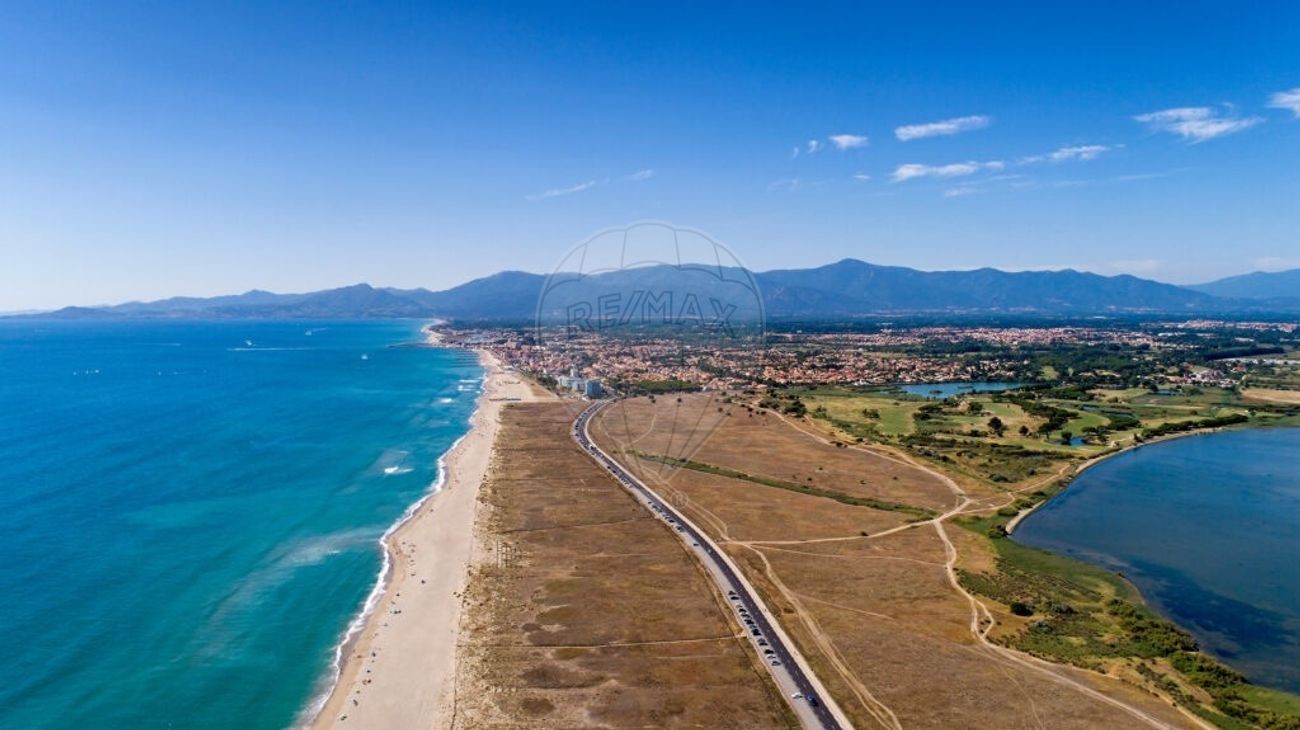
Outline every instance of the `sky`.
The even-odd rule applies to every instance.
[[[1300,3],[874,3],[798,5],[655,3],[639,9],[598,2],[492,4],[51,2],[0,3],[0,312],[262,289],[300,292],[354,283],[439,289],[504,269],[550,272],[572,246],[600,230],[650,218],[704,231],[755,270],[817,266],[847,257],[924,269],[1077,269],[1191,284],[1250,271],[1300,268]]]

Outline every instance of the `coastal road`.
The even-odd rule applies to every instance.
[[[707,573],[726,597],[731,609],[735,613],[763,663],[804,727],[836,730],[853,727],[812,672],[807,663],[758,597],[757,593],[728,556],[705,534],[648,486],[626,470],[591,439],[588,430],[591,418],[612,400],[595,401],[581,413],[574,422],[572,432],[574,438],[583,450],[606,469],[642,504],[670,526],[705,567]]]

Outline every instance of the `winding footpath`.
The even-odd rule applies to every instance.
[[[1173,726],[1132,705],[1063,674],[1060,666],[1000,645],[990,640],[989,635],[996,622],[991,612],[980,599],[961,585],[956,567],[959,558],[957,549],[947,533],[944,523],[958,515],[970,512],[987,511],[987,507],[969,509],[975,502],[958,483],[945,474],[910,458],[882,454],[878,451],[849,444],[848,448],[896,461],[903,461],[940,479],[953,493],[957,501],[952,509],[929,520],[902,526],[861,539],[874,539],[905,530],[927,525],[933,526],[944,546],[946,555],[945,569],[951,587],[966,599],[971,609],[970,633],[980,647],[999,661],[1034,671],[1057,683],[1071,688],[1089,697],[1117,708],[1150,726],[1164,730],[1176,730]],[[777,417],[812,439],[830,445],[832,440],[801,427],[777,413]],[[1206,730],[1215,730],[1213,726],[1179,706],[1180,713],[1191,723]]]

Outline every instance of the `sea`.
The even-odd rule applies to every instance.
[[[1300,693],[1300,496],[1300,428],[1277,428],[1220,432],[1157,443],[1107,459],[1081,474],[1064,492],[1025,519],[1013,535],[1022,544],[1071,555],[1120,572],[1138,587],[1150,605],[1192,633],[1205,649],[1261,685]]]
[[[467,430],[484,374],[472,352],[421,346],[420,322],[91,322],[0,320],[0,596],[0,728],[281,728],[294,726],[332,681],[337,647],[370,596],[383,562],[380,537],[441,480],[440,458]]]

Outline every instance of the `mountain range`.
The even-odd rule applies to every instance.
[[[989,268],[964,271],[926,271],[846,259],[822,267],[766,271],[752,274],[739,269],[708,268],[727,279],[756,285],[768,318],[840,318],[876,314],[1007,313],[1077,315],[1137,313],[1199,314],[1246,312],[1300,313],[1300,269],[1276,273],[1255,273],[1194,286],[1178,286],[1127,275],[1107,276],[1071,270],[1010,272]],[[72,318],[311,319],[433,317],[467,321],[525,321],[536,317],[547,276],[508,270],[444,290],[378,288],[365,284],[301,294],[278,294],[254,289],[243,294],[205,298],[182,297],[101,307],[73,307],[31,316]],[[650,266],[583,277],[566,274],[566,301],[584,298],[592,302],[603,293],[647,289],[681,278],[679,270],[669,266]]]
[[[1244,275],[1231,277],[1205,284],[1188,287],[1194,290],[1217,297],[1247,299],[1286,299],[1300,297],[1300,268],[1276,273],[1256,272]]]

